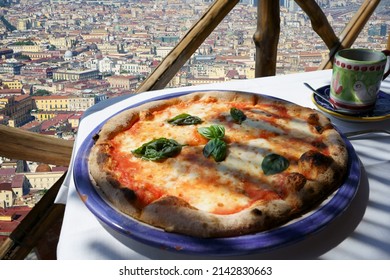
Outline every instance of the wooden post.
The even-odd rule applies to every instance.
[[[160,89],[164,88],[186,62],[224,18],[235,6],[240,0],[216,0],[199,20],[188,32],[174,48],[164,59],[153,72],[139,87],[136,92],[141,92]]]
[[[11,234],[0,246],[0,259],[9,259],[20,260],[25,258],[37,244],[44,232],[50,228],[54,221],[58,221],[63,216],[65,205],[59,204],[54,204],[56,196],[66,176],[66,172],[60,178],[47,192],[14,230]]]
[[[280,10],[279,1],[271,0],[259,0],[257,16],[257,29],[253,37],[256,48],[255,77],[272,76],[276,74],[276,68],[277,52],[280,30]]]
[[[321,64],[318,69],[320,70],[325,69],[331,69],[333,64],[333,60],[334,56],[338,50],[351,47],[369,19],[377,7],[381,0],[366,0],[361,6],[339,36],[340,40],[340,45],[337,49],[330,53],[329,58],[323,60]]]

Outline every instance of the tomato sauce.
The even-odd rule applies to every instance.
[[[192,146],[206,145],[208,141],[208,139],[207,139],[200,134],[196,129],[194,129],[191,134],[191,136],[190,140],[188,140],[186,144]]]
[[[134,174],[139,173],[142,168],[140,164],[136,162],[131,160],[132,155],[124,154],[114,148],[111,155],[114,163],[114,171],[117,176],[117,180],[124,186],[132,190],[136,194],[137,200],[137,206],[142,208],[146,206],[159,198],[164,195],[161,189],[157,186],[150,183],[145,180],[141,181],[137,178],[137,180],[134,180]]]

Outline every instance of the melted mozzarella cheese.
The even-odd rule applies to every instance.
[[[272,178],[265,176],[261,168],[262,161],[267,154],[275,151],[288,154],[295,150],[293,157],[298,157],[312,146],[307,138],[311,135],[309,124],[304,121],[291,121],[287,118],[278,119],[259,108],[254,108],[248,112],[247,118],[241,125],[233,123],[229,111],[232,105],[226,104],[215,104],[193,103],[182,105],[172,106],[161,112],[154,112],[154,117],[150,120],[140,120],[127,131],[117,135],[113,141],[120,150],[121,158],[115,159],[119,161],[125,158],[131,168],[121,165],[119,180],[125,177],[129,188],[135,185],[140,193],[146,188],[154,188],[159,190],[153,193],[180,197],[196,208],[213,213],[226,214],[237,212],[252,204],[256,200],[277,198],[277,191],[272,189]],[[159,162],[146,161],[132,155],[131,151],[152,140],[160,137],[171,138],[184,145],[181,152],[178,156]],[[203,156],[202,150],[207,140],[199,136],[197,129],[204,126],[206,127],[217,123],[225,126],[226,132],[225,138],[229,139],[227,156],[225,160],[217,163],[211,158],[207,158]],[[176,126],[169,124],[167,120],[183,113],[187,113],[201,118],[204,123],[198,125]],[[294,148],[290,147],[294,138]],[[160,198],[157,194],[155,199]]]

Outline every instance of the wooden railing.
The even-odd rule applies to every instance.
[[[72,152],[73,146],[73,141],[70,141],[26,131],[16,128],[8,127],[0,124],[0,144],[0,156],[12,159],[19,159],[44,163],[62,166],[68,166]]]
[[[176,46],[165,58],[158,66],[155,70],[141,85],[137,90],[137,92],[143,92],[165,88],[168,83],[211,33],[240,0],[216,0],[195,24],[190,29],[187,33]]]
[[[168,83],[230,11],[236,6],[239,0],[216,0],[159,65],[155,70],[138,88],[136,92],[143,92],[165,88]],[[73,142],[36,134],[0,125],[0,155],[9,158],[27,160],[65,166],[69,165],[72,152]],[[50,226],[51,222],[59,218],[63,213],[63,206],[53,204],[55,196],[65,176],[65,174],[50,190],[33,209],[5,242],[0,247],[0,259],[23,259],[27,254],[37,243],[43,232]],[[313,30],[320,36],[329,50],[329,56],[319,65],[318,70],[332,67],[332,58],[339,49],[346,48],[351,46],[378,5],[381,0],[366,0],[340,35],[336,36],[325,15],[314,0],[294,0],[310,18]],[[280,29],[280,12],[279,1],[271,0],[259,0],[257,29],[253,37],[256,49],[255,77],[271,76],[276,74],[276,59]],[[390,37],[387,45],[390,50]]]
[[[352,18],[342,32],[339,37],[339,42],[340,42],[338,46],[334,48],[330,48],[330,54],[328,58],[323,61],[319,67],[319,69],[326,69],[332,67],[332,61],[337,51],[341,49],[351,47],[357,38],[367,22],[381,1],[382,0],[366,0]],[[390,49],[389,45],[387,48]]]

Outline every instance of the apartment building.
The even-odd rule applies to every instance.
[[[133,75],[137,75],[141,74],[143,75],[147,75],[152,72],[152,65],[151,61],[147,60],[135,60],[133,61],[125,61],[120,63],[121,71],[123,71],[129,74]]]
[[[6,74],[19,75],[21,70],[21,69],[24,65],[23,63],[15,62],[8,62],[4,63],[0,63],[0,74]]]
[[[41,171],[23,174],[25,175],[31,186],[30,190],[47,190],[51,188],[54,184],[64,173],[64,171],[54,171],[49,170],[45,171]]]
[[[45,59],[48,60],[55,59],[60,57],[60,52],[52,52],[42,51],[40,52],[23,52],[20,54],[27,56],[32,60],[36,61],[37,60]]]
[[[53,77],[53,72],[55,68],[54,67],[38,64],[30,64],[22,67],[21,71],[21,75],[32,77],[34,77],[38,79],[42,79],[51,78]]]
[[[69,118],[68,117],[68,121],[73,129],[77,129],[78,128],[82,117],[82,113],[75,113],[74,115]]]
[[[60,69],[53,71],[53,80],[56,81],[77,81],[93,79],[99,79],[99,71],[95,69],[89,70],[91,69],[85,70],[75,70],[63,69]],[[1,67],[0,70],[1,72]]]
[[[53,45],[58,48],[63,49],[67,49],[71,47],[71,38],[67,36],[61,37],[63,36],[59,36],[51,35],[48,39],[50,44]]]
[[[8,208],[4,208],[0,207],[0,243],[8,237],[20,223],[30,211],[31,209],[30,207],[24,206],[18,206],[16,207]]]
[[[300,52],[298,53],[299,57],[300,63],[305,64],[309,64],[318,65],[324,59],[327,54],[327,52]]]
[[[8,118],[8,125],[14,127],[18,127],[32,120],[30,113],[33,108],[32,98],[28,95],[14,95],[10,96],[5,96],[0,99],[0,115],[7,116]]]
[[[29,52],[40,52],[43,50],[41,46],[35,44],[31,45],[15,45],[12,44],[8,45],[8,48],[12,49],[14,53]]]
[[[114,76],[107,77],[107,81],[109,82],[111,88],[119,88],[129,90],[135,90],[139,82],[138,77],[129,75],[124,76],[118,75]]]
[[[73,111],[85,111],[99,101],[100,99],[95,97],[94,95],[72,96],[66,96],[52,95],[50,96],[37,96],[33,97],[34,103],[34,116],[39,120],[46,120],[55,116],[58,112]]]
[[[11,183],[0,183],[0,207],[4,208],[8,207],[12,207],[14,204],[14,194],[12,188]]]
[[[0,169],[0,174],[2,178],[5,176],[9,178],[7,181],[3,179],[0,184],[0,208],[12,207],[17,204],[17,200],[20,200],[23,196],[29,192],[30,186],[29,182],[24,174],[15,173],[15,169],[11,168],[7,168],[3,169]]]
[[[16,79],[11,79],[13,80],[3,80],[2,83],[2,87],[8,89],[15,89],[19,90],[23,88],[23,85],[21,81]]]
[[[14,109],[11,111],[14,112],[10,115],[11,119],[9,121],[9,126],[18,127],[32,120],[33,118],[30,114],[30,113],[33,108],[33,104],[31,96],[27,95],[17,95],[19,96],[15,96],[15,102]]]
[[[96,103],[95,97],[93,96],[70,96],[67,98],[68,106],[68,111],[85,111]]]
[[[34,109],[41,111],[68,111],[69,109],[69,105],[68,96],[57,96],[53,95],[51,96],[35,96],[33,97],[34,103]]]

